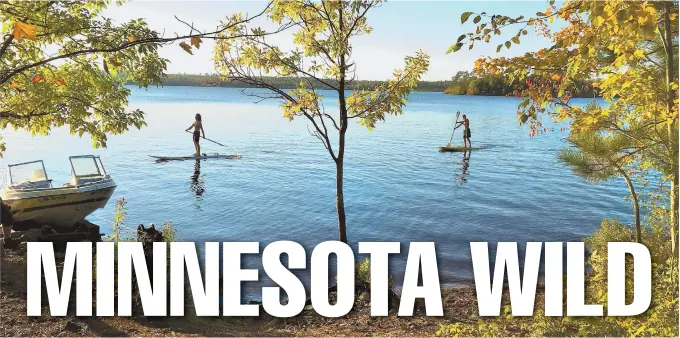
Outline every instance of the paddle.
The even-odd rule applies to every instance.
[[[456,115],[456,121],[454,123],[454,129],[453,129],[451,137],[449,142],[447,146],[447,147],[451,147],[451,144],[453,136],[455,132],[455,127],[457,123],[458,117],[459,119],[460,112],[458,111]]]
[[[202,138],[219,145],[224,147],[229,148],[229,147],[220,143],[204,137],[202,137]],[[193,132],[185,130],[188,133],[193,134]]]

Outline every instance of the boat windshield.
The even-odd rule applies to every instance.
[[[34,161],[30,162],[8,165],[8,185],[13,187],[16,189],[33,189],[50,188],[52,187],[51,180],[48,179],[43,162],[44,161]]]
[[[106,173],[100,158],[97,156],[75,156],[69,158],[72,166],[72,175],[79,178],[94,178],[106,176]]]

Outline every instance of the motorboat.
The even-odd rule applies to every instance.
[[[96,210],[105,206],[112,195],[116,187],[114,180],[106,172],[100,157],[92,155],[69,156],[71,168],[71,181],[54,188],[52,180],[48,176],[42,160],[7,165],[5,177],[5,187],[0,190],[0,196],[3,202],[11,206],[15,226],[24,223],[35,225],[49,225],[56,230],[59,228],[66,229],[70,228]]]

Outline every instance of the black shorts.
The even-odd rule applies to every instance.
[[[194,131],[193,134],[193,142],[195,143],[199,143],[200,139],[200,131]]]
[[[471,133],[470,129],[466,129],[464,132],[464,138],[469,138],[467,139],[471,138]]]

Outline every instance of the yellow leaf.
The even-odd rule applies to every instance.
[[[60,87],[65,85],[65,82],[62,80],[54,78],[48,78],[48,82],[49,81],[53,83],[57,86]]]
[[[553,74],[551,78],[552,78],[552,80],[556,81],[560,80],[560,75],[558,74]]]
[[[192,47],[187,44],[188,43],[182,42],[178,45],[181,47],[188,53],[192,55],[193,55],[193,53],[191,48]]]
[[[40,74],[36,74],[32,79],[32,83],[37,83],[41,81],[42,77]]]
[[[202,40],[198,37],[192,37],[190,43],[191,41],[191,45],[195,46],[198,49],[200,49],[200,45],[202,42]]]
[[[133,35],[129,36],[128,35],[128,40],[131,42],[135,42],[137,39],[137,37]]]
[[[671,13],[669,17],[671,21],[673,21],[678,17],[678,13]]]
[[[36,36],[36,32],[37,28],[35,26],[25,23],[19,22],[15,22],[13,28],[13,38],[18,41],[23,40],[21,39],[26,38],[30,40],[34,40]]]

